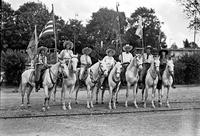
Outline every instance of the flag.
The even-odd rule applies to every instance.
[[[35,29],[33,33],[29,43],[26,51],[27,51],[28,54],[31,59],[32,61],[37,53],[38,40],[37,33],[37,29],[35,25]]]
[[[137,35],[140,37],[141,40],[143,36],[143,31],[142,18],[143,17],[139,16],[139,21],[137,29],[135,33]]]
[[[41,33],[40,32],[39,38],[40,38],[47,35],[53,35],[54,33],[54,27],[53,20],[52,20],[48,21],[48,22],[45,26]]]

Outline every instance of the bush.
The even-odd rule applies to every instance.
[[[27,56],[25,53],[22,53],[19,51],[8,50],[5,52],[2,51],[1,57],[2,59],[1,67],[2,69],[5,73],[5,78],[7,83],[14,85],[18,85],[20,82],[21,75],[25,68],[25,64],[27,60],[28,57]]]
[[[200,54],[196,54],[198,53],[191,55],[185,55],[180,59],[175,62],[175,80],[176,84],[199,84],[200,82]]]

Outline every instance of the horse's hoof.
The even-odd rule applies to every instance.
[[[77,100],[75,103],[76,104],[78,104]]]
[[[45,112],[46,110],[45,106],[44,108],[43,106],[42,111]]]
[[[161,101],[159,104],[159,107],[163,106],[162,105]]]
[[[152,105],[152,108],[155,109],[155,105]]]
[[[66,107],[64,106],[61,108],[64,110],[66,110]]]
[[[112,108],[110,104],[109,107],[110,111]]]
[[[68,108],[70,111],[72,109],[70,105],[69,104]]]
[[[138,109],[138,105],[136,104],[135,103],[135,108]]]
[[[97,105],[98,105],[98,102],[94,103]]]
[[[31,104],[27,104],[27,107],[30,108],[31,106]]]
[[[116,109],[116,106],[113,106],[113,109]]]
[[[125,105],[126,109],[128,106],[126,103]]]
[[[87,106],[88,109],[90,109],[90,106]]]
[[[170,104],[168,102],[167,107],[170,108]]]
[[[50,108],[50,106],[48,106],[47,109],[48,111]]]
[[[93,104],[91,104],[91,108],[94,108]]]
[[[104,104],[104,102],[101,102],[101,104]]]
[[[144,104],[143,107],[146,108],[146,104]]]
[[[116,104],[119,104],[118,100],[117,102],[116,100]]]

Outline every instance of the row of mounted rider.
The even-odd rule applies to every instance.
[[[38,48],[38,54],[34,62],[35,69],[35,73],[36,79],[35,77],[36,89],[36,93],[42,86],[42,76],[45,70],[49,67],[47,63],[47,58],[45,55],[48,49],[47,48],[42,46]],[[151,52],[152,47],[148,45],[145,50],[146,51],[143,55],[142,53],[143,68],[139,73],[139,80],[138,84],[140,89],[144,88],[144,84],[147,71],[149,68],[154,58]],[[79,79],[83,81],[86,79],[87,75],[88,75],[87,70],[92,64],[91,57],[89,56],[92,51],[92,49],[87,47],[82,50],[83,55],[81,55],[80,60],[81,65],[80,68]],[[121,61],[123,68],[121,76],[121,81],[123,86],[126,85],[125,74],[127,66],[129,65],[134,56],[129,52],[134,48],[128,44],[123,47],[123,51],[121,55],[119,56],[119,60]],[[163,47],[163,49],[159,51],[160,61],[160,65],[159,80],[157,88],[161,90],[162,82],[161,78],[166,66],[167,60],[172,58],[170,57],[167,49]],[[73,43],[69,41],[65,41],[63,44],[64,50],[61,51],[59,55],[58,54],[59,59],[64,60],[68,65],[68,63],[72,57],[78,57],[78,55],[74,55],[72,50],[73,46]],[[104,61],[109,69],[111,69],[114,65],[116,61],[113,57],[115,54],[115,50],[111,49],[107,49],[106,52],[107,55],[104,57],[102,61]],[[107,82],[107,77],[104,82],[102,87],[105,87]],[[172,73],[171,75],[174,82],[174,76]],[[172,87],[175,88],[174,84],[172,84]]]

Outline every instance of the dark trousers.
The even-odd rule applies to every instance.
[[[144,83],[145,81],[145,79],[147,72],[151,65],[150,63],[144,63],[143,66],[143,68],[140,73],[139,80],[140,82]]]

